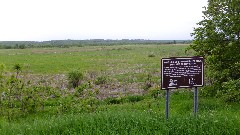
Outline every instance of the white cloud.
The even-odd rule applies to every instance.
[[[109,39],[134,38],[157,39],[190,39],[190,33],[197,22],[201,20],[202,12],[202,7],[206,5],[207,0],[200,0],[196,1],[190,0],[168,0],[170,1],[162,0],[85,0],[0,0],[0,14],[1,18],[0,25],[0,40],[40,40],[63,39],[78,39],[101,38]]]

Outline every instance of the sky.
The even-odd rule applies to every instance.
[[[0,0],[0,41],[37,41],[60,40],[73,39],[71,40],[92,39],[139,39],[162,40],[188,40],[193,38],[189,34],[193,32],[193,28],[197,26],[196,23],[202,20],[202,7],[207,6],[207,0]]]

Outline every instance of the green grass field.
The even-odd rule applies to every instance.
[[[66,73],[72,69],[79,69],[83,71],[89,71],[93,70],[98,71],[106,71],[119,73],[124,72],[136,70],[144,70],[148,71],[153,70],[159,70],[160,66],[160,60],[162,57],[187,56],[184,54],[184,50],[188,45],[119,45],[117,46],[89,46],[69,48],[47,48],[21,49],[23,50],[15,49],[11,50],[1,49],[0,52],[0,62],[10,67],[16,63],[18,63],[27,66],[32,73],[42,73],[46,74],[53,73]],[[149,56],[152,55],[153,57]]]
[[[10,102],[2,96],[0,101],[0,133],[5,135],[14,134],[98,134],[106,135],[105,134],[173,134],[220,134],[225,135],[240,134],[240,104],[226,103],[216,98],[202,97],[200,87],[199,108],[197,116],[193,115],[193,93],[190,89],[172,90],[170,98],[170,113],[169,120],[165,120],[165,91],[160,90],[160,58],[186,56],[192,56],[193,52],[184,53],[188,45],[118,45],[114,46],[90,46],[66,48],[46,48],[16,49],[10,50],[4,49],[0,49],[0,64],[5,64],[9,73],[15,73],[12,68],[14,64],[19,63],[23,68],[20,74],[23,80],[30,83],[31,87],[24,86],[27,95],[21,93],[22,97],[27,99],[26,102],[30,104],[27,112],[25,112],[20,109],[21,104],[12,97],[13,100]],[[68,88],[67,74],[73,70],[78,70],[84,73],[84,77],[83,84],[89,83],[89,86],[84,89],[83,93],[79,94],[79,88],[73,89]],[[106,83],[102,84],[94,84],[98,77],[102,78],[106,77]],[[149,88],[144,88],[149,82],[152,84]],[[9,107],[9,103],[14,104],[16,107]],[[0,88],[1,92],[9,90]]]
[[[185,49],[188,45],[180,45],[127,45],[105,46],[90,46],[67,48],[42,48],[20,49],[11,49],[13,50],[0,49],[0,63],[6,64],[7,69],[11,70],[14,64],[19,63],[23,68],[22,73],[26,81],[30,81],[36,84],[44,81],[49,83],[53,87],[65,89],[67,84],[66,77],[67,73],[74,70],[78,70],[84,73],[86,82],[96,80],[97,77],[105,77],[108,81],[108,87],[112,92],[111,87],[121,89],[124,87],[130,91],[129,93],[136,93],[144,87],[144,83],[147,79],[151,79],[153,85],[159,85],[160,81],[160,61],[162,57],[190,56],[192,53],[185,54]],[[113,93],[119,95],[119,89]],[[102,91],[106,91],[105,87]]]

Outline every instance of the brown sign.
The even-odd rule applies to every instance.
[[[204,61],[203,57],[180,57],[176,58],[163,58],[161,61],[161,83],[162,81],[161,88],[164,89],[169,89],[184,88],[195,87],[199,87],[204,85]]]

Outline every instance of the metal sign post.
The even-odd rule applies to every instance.
[[[194,92],[194,113],[196,116],[198,109],[198,92],[197,87],[195,87]]]
[[[165,110],[166,112],[165,111],[167,121],[169,117],[169,89],[167,89],[166,92],[166,105]]]

